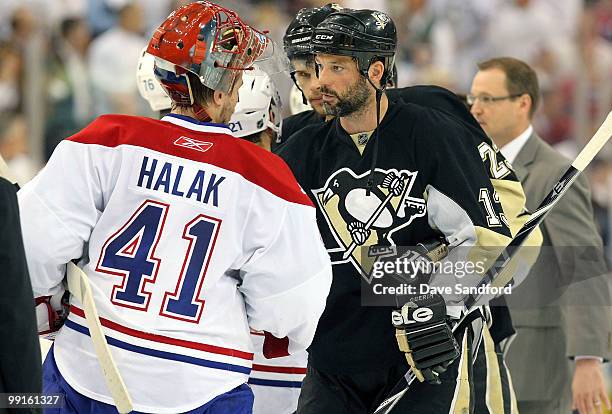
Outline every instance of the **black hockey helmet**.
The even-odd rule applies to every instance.
[[[324,6],[313,8],[302,8],[288,26],[284,35],[283,40],[284,49],[289,59],[302,55],[311,55],[310,44],[312,34],[316,26],[331,14],[342,9],[342,7],[334,3],[329,3]]]
[[[385,12],[364,9],[360,10],[344,9],[330,15],[317,26],[312,36],[311,47],[311,53],[351,56],[355,58],[359,70],[362,75],[368,78],[368,70],[371,64],[378,60],[383,62],[385,70],[381,84],[384,85],[392,75],[397,41],[396,27],[391,18]]]
[[[392,69],[392,72],[391,77],[388,77],[387,82],[387,88],[398,88],[398,74],[396,66],[394,62]]]

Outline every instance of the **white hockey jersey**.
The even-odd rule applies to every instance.
[[[285,338],[267,343],[267,354],[283,355],[303,351],[311,342],[331,284],[331,266],[316,225],[314,208],[282,160],[246,141],[234,138],[224,125],[198,123],[187,117],[168,115],[160,121],[146,118],[106,114],[72,137],[60,143],[44,170],[19,192],[24,241],[35,296],[51,295],[60,290],[67,261],[78,259],[89,278],[103,326],[114,357],[138,411],[166,413],[189,411],[247,381],[252,366],[253,348],[248,328],[268,332],[266,339]],[[113,404],[88,336],[82,305],[73,297],[70,316],[56,338],[54,351],[59,371],[74,389],[91,398]]]
[[[253,414],[293,414],[297,409],[297,405],[302,383],[307,371],[307,363],[308,355],[306,351],[298,352],[292,355],[270,359],[266,359],[263,354],[265,335],[260,332],[251,332],[251,336],[254,346],[254,359],[251,374],[248,382],[254,394]]]

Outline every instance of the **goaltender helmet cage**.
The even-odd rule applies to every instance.
[[[287,28],[283,39],[283,43],[285,52],[290,59],[296,57],[311,55],[310,44],[312,34],[317,25],[323,21],[327,17],[331,14],[342,9],[342,7],[334,3],[329,3],[324,6],[313,8],[302,8],[296,15]]]
[[[394,63],[397,40],[396,28],[394,23],[388,15],[382,12],[373,10],[360,10],[344,9],[330,15],[314,29],[311,42],[311,53],[351,56],[356,60],[360,73],[367,78],[370,65],[379,60],[383,62],[385,69],[381,83],[383,87],[392,75]]]
[[[277,134],[280,132],[282,121],[282,106],[280,96],[274,84],[269,76],[258,68],[254,70],[247,72],[243,75],[243,84],[239,90],[239,100],[229,123],[230,128],[236,137],[247,137],[265,130],[269,128]]]
[[[186,71],[191,72],[197,76],[203,85],[211,89],[229,93],[235,83],[236,79],[267,51],[272,43],[268,37],[245,24],[235,12],[207,1],[200,1],[186,5],[175,10],[154,33],[147,47],[147,52],[155,57],[155,75],[172,100],[177,104],[183,106],[190,106],[195,104]]]

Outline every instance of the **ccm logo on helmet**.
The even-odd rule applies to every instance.
[[[392,322],[395,326],[400,325],[406,325],[416,323],[421,323],[429,321],[433,316],[433,312],[430,308],[424,307],[415,309],[404,316],[403,317],[401,311],[392,311]]]
[[[316,41],[317,40],[329,40],[333,39],[333,35],[319,34],[315,36]]]

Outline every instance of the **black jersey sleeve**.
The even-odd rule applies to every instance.
[[[430,222],[441,230],[448,226],[444,217],[453,217],[454,226],[466,240],[448,240],[452,243],[472,242],[477,243],[482,237],[495,245],[502,244],[511,234],[503,209],[497,200],[487,171],[477,149],[466,135],[465,130],[460,123],[432,111],[422,111],[423,115],[414,127],[415,143],[415,153],[420,155],[417,160],[420,171],[424,171],[427,178],[426,196],[430,215]]]
[[[430,225],[444,234],[452,247],[461,246],[450,259],[455,262],[462,261],[480,269],[488,269],[503,247],[507,245],[521,224],[517,222],[517,217],[521,216],[521,221],[526,220],[526,215],[520,215],[519,210],[524,211],[525,198],[520,184],[503,158],[497,160],[489,153],[490,158],[483,162],[481,144],[490,145],[485,141],[478,141],[461,123],[439,112],[424,110],[413,130],[415,138],[415,154],[420,154],[417,161],[427,180],[424,197],[427,201],[428,220]],[[536,249],[528,254],[513,261],[507,272],[521,281],[536,258],[530,253],[538,253]],[[462,276],[454,281],[465,286],[473,286],[480,278],[480,271],[466,277]],[[528,243],[537,246],[541,245],[541,235],[537,232]],[[504,200],[499,196],[503,192]]]
[[[299,184],[305,189],[310,189],[309,167],[312,163],[314,138],[325,133],[325,124],[321,121],[318,123],[313,123],[305,125],[298,129],[280,146],[274,152],[285,161],[292,171]]]
[[[298,131],[308,126],[313,125],[321,124],[324,122],[324,118],[317,114],[314,110],[311,110],[298,113],[283,119],[282,125],[280,133],[273,146],[272,151],[277,152],[288,140],[288,139]]]
[[[499,200],[505,218],[513,237],[525,223],[530,216],[526,211],[526,198],[521,184],[512,168],[495,145],[486,134],[457,95],[447,89],[431,85],[419,85],[389,91],[396,99],[445,113],[437,115],[449,115],[461,124],[461,127],[450,127],[455,131],[450,135],[461,138],[461,144],[471,143],[471,148],[476,148],[484,165],[494,191],[495,200]],[[538,229],[525,243],[531,247],[541,245],[541,235]],[[527,274],[517,275],[516,280],[520,281]],[[531,256],[539,250],[531,249]],[[534,256],[529,260],[535,260]]]

